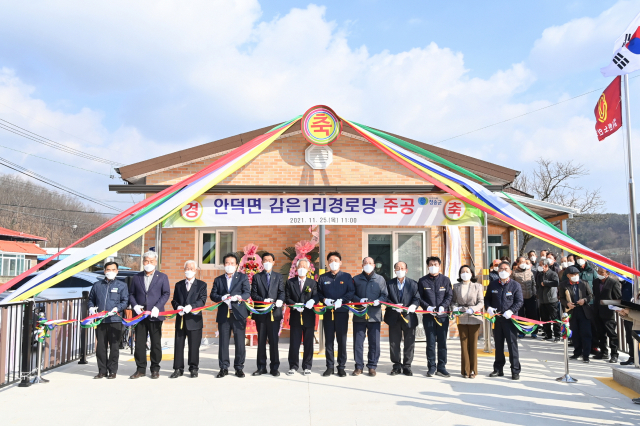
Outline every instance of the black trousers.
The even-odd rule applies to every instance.
[[[634,360],[634,344],[638,344],[633,338],[632,336],[633,322],[624,320],[626,321],[623,321],[623,325],[625,330],[625,340],[627,344],[627,349],[629,352],[630,359]]]
[[[376,370],[380,355],[380,333],[381,323],[377,322],[353,322],[354,348],[355,368],[363,370],[364,366],[364,341],[366,336],[368,343],[367,367]]]
[[[119,350],[119,345],[123,327],[122,323],[102,323],[96,327],[96,336],[97,342],[96,351],[96,355],[99,373],[105,374],[112,373],[116,374],[118,370]],[[109,351],[108,357],[107,355],[107,351]]]
[[[426,338],[426,352],[428,364],[428,368],[430,371],[436,369],[439,371],[446,371],[447,355],[447,348],[446,344],[449,325],[449,317],[438,318],[439,325],[433,315],[429,314],[423,314],[423,322]],[[436,361],[436,343],[437,345],[437,364]]]
[[[315,324],[308,325],[296,325],[298,326],[291,325],[290,330],[290,343],[288,356],[289,366],[290,369],[299,370],[299,353],[302,340],[304,339],[302,369],[311,369],[313,360],[314,348],[314,332]]]
[[[540,303],[540,316],[542,321],[560,320],[560,313],[557,302],[550,303]],[[555,323],[551,324],[550,323],[542,325],[546,338],[555,337],[561,337],[560,328],[561,330],[560,323]],[[553,333],[551,332],[553,327]]]
[[[184,370],[184,356],[185,340],[188,339],[188,359],[189,371],[198,371],[199,367],[199,351],[201,344],[203,331],[201,328],[196,330],[187,330],[186,328],[178,327],[175,329],[174,348],[174,359],[173,370]]]
[[[615,319],[605,319],[597,317],[595,321],[597,330],[599,347],[602,354],[608,354],[607,341],[607,337],[609,340],[609,346],[611,350],[611,355],[618,355],[619,344],[619,340],[617,332],[617,323]]]
[[[338,369],[345,369],[347,358],[347,338],[349,319],[349,312],[334,312],[333,320],[330,313],[323,315],[323,328],[325,335],[326,368],[334,368],[335,364],[334,345],[334,340],[337,340],[338,352]]]
[[[218,356],[220,369],[229,369],[230,364],[229,347],[230,345],[231,331],[233,331],[235,348],[234,365],[234,370],[243,370],[246,356],[245,339],[246,319],[236,319],[232,313],[225,323],[218,323],[219,331],[219,349]]]
[[[517,314],[519,316],[535,320],[539,320],[538,313],[537,301],[535,297],[531,297],[531,298],[523,300],[523,305]],[[532,335],[537,335],[538,333],[537,329]]]
[[[266,348],[268,339],[269,346],[270,371],[277,371],[280,365],[278,344],[279,338],[280,321],[271,321],[271,318],[265,318],[256,322],[258,336],[257,359],[257,370],[266,370],[267,360],[267,352]]]
[[[393,364],[393,369],[398,370],[404,368],[410,368],[414,357],[415,339],[415,328],[410,328],[408,324],[401,318],[398,318],[395,324],[389,326],[390,359]],[[401,347],[401,343],[404,339],[404,353],[402,353]]]
[[[159,372],[160,368],[160,363],[162,359],[162,349],[161,342],[163,321],[151,321],[149,316],[135,326],[135,351],[134,356],[138,372],[146,373],[147,362],[146,349],[147,334],[150,338],[150,359],[151,363],[150,368],[150,372]]]
[[[591,352],[592,330],[591,328],[592,324],[590,320],[586,318],[583,308],[581,306],[577,306],[572,310],[570,312],[571,316],[570,323],[570,328],[572,332],[572,340],[574,347],[574,356],[578,356],[582,355],[584,359],[588,359]]]
[[[498,316],[495,319],[494,329],[493,331],[495,347],[495,352],[494,371],[503,372],[503,369],[506,363],[504,352],[505,340],[507,345],[512,374],[519,374],[521,370],[519,356],[517,336],[518,330],[511,320]]]

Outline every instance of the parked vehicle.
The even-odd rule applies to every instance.
[[[79,272],[65,279],[37,295],[35,301],[53,300],[73,298],[81,298],[83,291],[90,291],[94,283],[105,277],[92,272]],[[0,295],[0,300],[4,299],[11,293],[16,290],[35,276],[42,272],[36,272],[24,278]]]

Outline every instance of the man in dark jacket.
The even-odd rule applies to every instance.
[[[582,355],[584,363],[589,363],[589,357],[591,350],[591,340],[592,336],[591,325],[593,314],[592,308],[589,304],[593,299],[593,295],[590,287],[587,282],[580,279],[580,270],[575,266],[571,266],[567,268],[566,275],[568,279],[568,284],[564,284],[559,288],[560,298],[563,308],[568,309],[571,316],[570,323],[570,328],[572,332],[572,339],[574,347],[574,352],[570,359],[577,359]]]
[[[275,307],[269,314],[253,315],[253,318],[256,324],[258,335],[257,362],[257,369],[252,375],[257,376],[267,373],[267,353],[266,348],[268,339],[269,345],[270,368],[269,373],[275,377],[280,376],[279,369],[280,364],[278,347],[280,323],[283,317],[282,307],[285,299],[284,281],[282,275],[272,270],[275,263],[275,255],[271,253],[264,253],[262,259],[264,270],[259,273],[254,275],[251,284],[251,297],[254,302],[268,302],[275,303]]]
[[[375,376],[380,354],[380,329],[382,318],[380,302],[388,302],[388,293],[385,279],[374,272],[375,264],[373,258],[365,257],[362,262],[363,272],[353,277],[355,291],[352,302],[369,303],[367,315],[361,317],[353,315],[353,332],[355,367],[352,375],[357,376],[363,373],[364,359],[363,349],[365,336],[367,337],[368,347],[367,367],[370,376]]]
[[[150,312],[149,316],[137,324],[135,328],[135,337],[136,341],[134,357],[136,362],[137,370],[130,378],[135,379],[145,376],[147,364],[146,344],[148,334],[151,342],[150,355],[150,370],[152,379],[159,379],[160,362],[162,358],[162,349],[161,342],[164,317],[160,317],[159,313],[165,311],[165,305],[170,296],[170,287],[167,275],[156,270],[157,262],[157,254],[151,250],[143,255],[144,271],[134,276],[132,286],[133,290],[129,296],[129,302],[136,314],[139,315],[144,312]]]
[[[176,378],[182,376],[184,371],[184,353],[185,341],[188,337],[188,363],[191,378],[197,378],[199,366],[199,351],[202,339],[203,321],[201,312],[192,313],[193,308],[205,307],[207,299],[207,284],[203,281],[196,279],[197,265],[195,261],[189,259],[184,266],[185,279],[175,284],[173,297],[171,304],[174,310],[183,310],[176,316],[174,346],[174,372],[169,378]]]
[[[233,330],[235,350],[234,363],[235,375],[240,378],[246,377],[243,371],[246,356],[245,339],[246,322],[249,312],[243,301],[250,299],[251,289],[247,276],[237,271],[238,260],[234,253],[229,253],[224,256],[225,273],[215,278],[210,297],[213,302],[223,302],[217,310],[216,320],[218,324],[219,334],[219,349],[218,356],[220,370],[216,377],[221,379],[227,375],[230,364],[229,350],[231,333]]]
[[[322,376],[331,376],[334,372],[334,339],[337,340],[338,352],[338,376],[343,377],[347,376],[345,369],[347,358],[347,337],[349,321],[349,310],[341,304],[351,302],[355,293],[355,289],[352,276],[345,272],[341,271],[342,262],[340,252],[333,251],[326,256],[330,271],[320,276],[318,282],[318,296],[325,305],[334,307],[333,313],[328,313],[323,316],[323,326],[325,339],[326,370]]]
[[[423,315],[423,321],[426,337],[426,350],[428,366],[427,378],[436,375],[446,377],[451,377],[446,369],[447,357],[447,349],[446,342],[449,325],[448,313],[453,294],[453,289],[449,278],[440,273],[441,260],[437,257],[427,257],[427,264],[429,273],[418,281],[418,289],[421,307],[431,313]],[[437,364],[436,361],[436,343],[437,345]]]
[[[633,326],[633,322],[624,320],[623,325],[625,329],[625,339],[628,346],[629,353],[629,357],[626,361],[620,362],[620,365],[634,365],[635,361],[633,344],[638,345],[638,344],[633,338],[632,332]],[[631,302],[633,298],[633,284],[626,280],[620,278],[621,288],[621,300]]]
[[[489,377],[504,376],[503,368],[506,363],[504,352],[504,343],[506,339],[509,354],[509,358],[513,380],[518,380],[521,369],[519,358],[517,335],[518,330],[511,320],[511,316],[521,308],[523,304],[522,292],[520,284],[514,280],[510,279],[512,272],[509,263],[504,262],[499,265],[499,280],[491,282],[487,288],[484,300],[485,309],[490,315],[499,314],[495,316],[494,330],[495,354],[494,369]]]
[[[108,262],[104,264],[105,279],[95,283],[90,291],[88,305],[90,315],[106,311],[113,314],[105,318],[96,328],[96,355],[99,373],[93,379],[100,379],[106,377],[115,380],[118,368],[119,352],[119,344],[122,332],[122,319],[116,314],[124,312],[128,304],[128,289],[127,284],[116,279],[119,265],[115,262]],[[109,349],[109,354],[107,359],[107,349]]]
[[[391,308],[387,306],[385,309],[384,322],[388,324],[389,330],[390,357],[393,364],[392,376],[402,373],[408,376],[412,376],[411,366],[414,354],[415,338],[415,329],[419,323],[415,311],[421,302],[418,293],[418,284],[406,276],[407,266],[405,262],[399,261],[394,266],[396,277],[388,283],[389,303],[402,306],[408,308],[408,313],[399,308]],[[401,343],[404,339],[404,355],[401,350]]]
[[[286,374],[291,375],[296,373],[299,368],[300,357],[299,353],[301,343],[304,339],[303,357],[302,366],[304,375],[310,375],[313,360],[314,338],[316,315],[312,308],[318,300],[317,287],[317,282],[311,278],[307,277],[310,265],[309,259],[303,258],[297,261],[297,276],[288,280],[285,286],[285,300],[288,305],[298,305],[292,307],[289,320],[290,324],[290,343],[288,357],[290,370]]]
[[[609,309],[607,305],[603,305],[599,303],[603,300],[620,300],[622,295],[620,283],[618,279],[607,270],[603,268],[599,268],[596,280],[593,283],[593,291],[596,329],[598,334],[597,339],[599,343],[600,353],[593,358],[598,359],[608,359],[607,340],[608,337],[611,350],[611,356],[610,363],[617,363],[619,343],[617,331],[617,323],[614,311]]]
[[[538,298],[540,306],[540,316],[542,321],[560,320],[560,313],[558,309],[558,291],[559,281],[557,273],[550,268],[549,264],[545,261],[540,261],[539,265],[544,269],[536,274]],[[554,342],[560,342],[560,327],[559,323],[546,323],[543,327],[545,335],[544,340],[554,340]]]
[[[491,266],[489,273],[489,281],[499,280],[498,272],[499,266],[501,262],[499,259],[494,259]]]

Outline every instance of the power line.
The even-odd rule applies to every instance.
[[[112,215],[117,215],[117,213],[103,212],[96,212],[77,210],[60,209],[52,208],[48,208],[32,206],[28,206],[12,204],[8,204],[0,203],[0,206],[9,206],[14,207],[29,208],[41,210],[46,210],[66,212],[85,213],[89,214]]]
[[[76,168],[85,171],[105,176],[110,176],[109,174],[97,172],[93,170],[86,169],[72,165],[61,162],[44,157],[29,153],[24,152],[16,149],[0,145],[0,148],[4,148],[8,149],[27,155],[53,162],[70,167]]]
[[[55,218],[47,216],[38,215],[30,213],[24,212],[15,211],[8,209],[0,208],[0,210],[9,212],[17,214],[21,214],[26,215],[42,218],[76,224],[80,223],[88,226],[92,226],[95,224],[90,224],[85,222],[79,221],[75,221],[57,218]]]

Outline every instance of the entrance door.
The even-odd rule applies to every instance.
[[[384,277],[387,282],[392,276],[393,265],[392,262],[392,235],[390,234],[368,234],[368,246],[367,255],[373,258],[376,265],[375,272]]]
[[[425,264],[427,249],[427,231],[411,230],[374,229],[363,231],[363,256],[369,256],[373,258],[376,264],[376,272],[381,275],[388,281],[394,277],[393,266],[395,262],[402,261],[407,263],[408,271],[407,276],[415,280],[417,280],[426,274],[426,269]]]

